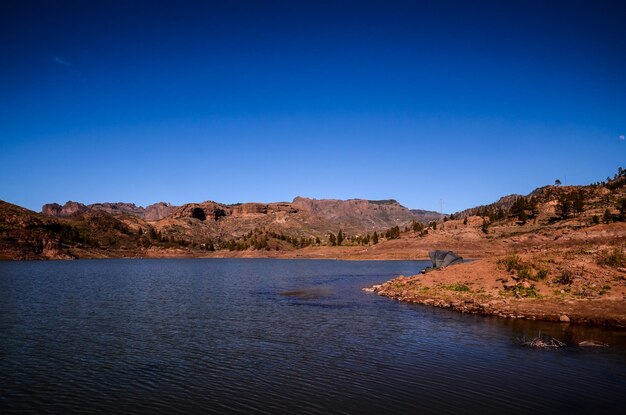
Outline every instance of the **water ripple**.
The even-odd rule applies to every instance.
[[[160,260],[124,261],[98,261],[5,263],[0,270],[0,406],[2,413],[150,413],[177,414],[204,413],[265,414],[290,413],[321,414],[418,413],[566,413],[597,410],[616,412],[626,404],[626,336],[619,332],[532,322],[510,322],[400,303],[361,293],[361,288],[396,274],[412,274],[425,264],[417,262],[269,261],[241,260]],[[593,337],[612,346],[600,351],[583,351],[574,347],[549,353],[521,348],[511,339],[539,331],[574,343],[580,337]]]

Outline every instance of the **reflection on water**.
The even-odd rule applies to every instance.
[[[328,297],[332,294],[330,287],[322,286],[324,287],[316,286],[318,287],[310,287],[302,288],[286,291],[279,293],[284,296],[294,297],[302,299],[318,299]]]
[[[3,413],[43,412],[50,413],[356,413],[576,413],[619,412],[626,403],[626,332],[586,327],[468,315],[424,306],[401,303],[362,292],[362,288],[398,275],[416,273],[426,262],[404,261],[359,262],[290,260],[112,260],[57,262],[0,262],[0,408]],[[534,337],[540,332],[569,344],[566,348],[548,351],[523,348],[514,340],[518,337]],[[608,348],[582,348],[575,346],[586,339],[610,344]]]

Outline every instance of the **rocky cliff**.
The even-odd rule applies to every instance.
[[[150,221],[158,221],[172,214],[177,207],[163,202],[153,204],[146,207],[138,206],[132,203],[119,202],[115,203],[106,202],[87,205],[78,202],[68,201],[62,206],[56,203],[46,204],[42,206],[42,213],[46,215],[57,217],[68,217],[80,213],[91,211],[96,211],[105,212],[111,215],[116,216],[126,215],[133,216]]]
[[[84,204],[72,201],[68,201],[62,206],[56,203],[47,204],[43,205],[42,210],[42,214],[58,217],[63,217],[70,216],[74,214],[87,211],[89,208]]]

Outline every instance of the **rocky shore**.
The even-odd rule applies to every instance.
[[[550,279],[549,275],[542,281],[528,281],[517,278],[500,265],[499,261],[479,260],[438,271],[408,277],[400,276],[382,284],[366,288],[363,290],[400,301],[449,309],[464,313],[488,315],[512,319],[542,320],[571,324],[582,324],[621,328],[626,328],[626,302],[625,291],[626,279],[618,272],[609,274],[603,273],[603,282],[597,283],[590,280],[588,274],[584,277],[575,277],[567,284],[562,284],[555,278]]]

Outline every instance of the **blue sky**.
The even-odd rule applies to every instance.
[[[320,198],[395,198],[407,207],[439,210],[440,198],[448,212],[490,202],[508,193],[527,193],[558,178],[570,184],[584,184],[603,179],[625,165],[626,143],[620,136],[626,133],[626,2],[501,2],[287,1],[151,2],[36,2],[25,0],[0,3],[0,198],[38,211],[47,202],[126,201],[144,205],[164,200],[176,204],[208,200],[230,203],[249,201],[287,201],[298,195]]]

